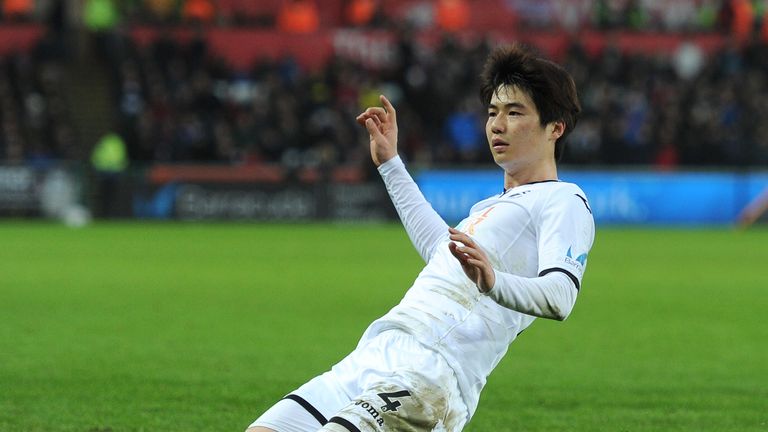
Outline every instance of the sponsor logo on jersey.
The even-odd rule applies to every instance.
[[[411,393],[407,389],[394,392],[386,392],[378,393],[377,395],[385,404],[381,406],[377,409],[374,403],[361,400],[356,401],[354,405],[358,406],[366,411],[380,427],[385,425],[385,421],[381,413],[388,412],[396,412],[402,404],[398,399],[407,397],[411,397]]]
[[[481,223],[487,218],[489,214],[495,207],[494,205],[487,209],[487,210],[477,217],[471,222],[469,224],[466,231],[469,235],[474,235],[476,231],[476,226]]]
[[[355,406],[359,406],[367,412],[379,426],[383,426],[385,422],[380,413],[371,403],[364,401],[359,400],[355,402]]]
[[[565,261],[567,263],[575,266],[579,266],[583,267],[585,265],[587,258],[587,253],[584,253],[574,258],[572,252],[572,245],[567,251]]]

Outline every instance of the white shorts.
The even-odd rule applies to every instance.
[[[413,336],[397,330],[390,330],[374,337],[362,345],[327,372],[311,380],[266,411],[251,426],[262,426],[281,432],[315,432],[319,430],[339,430],[355,432],[412,431],[460,431],[467,421],[468,411],[461,397],[454,373],[442,356],[420,344]]]

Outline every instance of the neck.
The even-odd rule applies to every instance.
[[[531,167],[513,167],[505,168],[504,183],[504,189],[507,190],[525,184],[550,180],[558,180],[557,169],[554,159]]]

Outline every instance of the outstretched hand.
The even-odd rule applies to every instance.
[[[397,136],[398,130],[396,118],[396,112],[393,106],[385,96],[380,95],[380,101],[384,107],[369,107],[355,119],[358,123],[366,128],[370,136],[370,148],[372,160],[377,167],[397,155]]]
[[[452,254],[459,262],[464,272],[477,286],[481,292],[486,293],[492,289],[495,283],[495,273],[487,256],[471,237],[464,233],[453,228],[449,227],[450,240],[449,249]]]

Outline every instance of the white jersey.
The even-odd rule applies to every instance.
[[[500,305],[495,297],[480,293],[476,285],[466,276],[458,262],[449,251],[447,227],[426,202],[400,160],[396,158],[382,165],[380,170],[394,203],[413,242],[428,263],[400,303],[382,317],[371,324],[363,336],[361,344],[388,329],[399,329],[415,336],[421,343],[443,355],[454,370],[470,418],[475,410],[487,377],[505,354],[510,343],[535,320],[535,316]],[[584,193],[578,186],[567,182],[553,181],[521,185],[479,202],[471,208],[469,216],[458,224],[457,228],[470,235],[489,257],[497,274],[494,290],[508,278],[536,278],[551,272],[564,273],[579,288],[586,264],[586,258],[594,238],[594,221]]]

